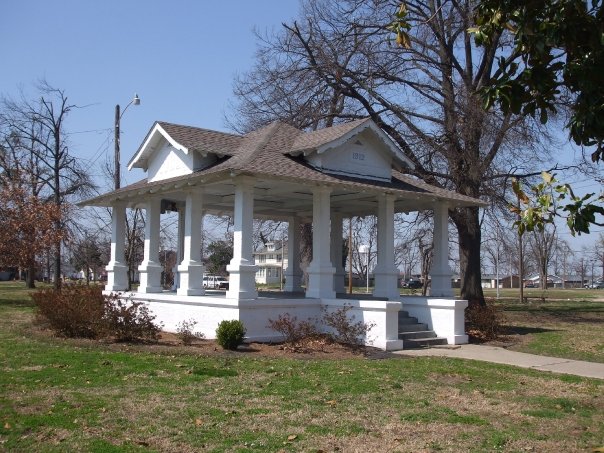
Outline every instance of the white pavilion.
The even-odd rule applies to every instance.
[[[307,133],[277,121],[243,136],[162,122],[155,123],[128,164],[128,169],[139,168],[147,172],[144,180],[83,202],[83,206],[112,207],[111,260],[107,266],[108,278],[105,292],[123,292],[123,297],[146,302],[167,331],[174,330],[181,321],[193,318],[207,338],[213,338],[217,324],[224,319],[242,319],[250,341],[270,341],[278,339],[278,334],[267,327],[268,321],[286,312],[299,319],[314,318],[324,310],[334,310],[350,304],[349,315],[358,320],[375,324],[365,342],[387,350],[401,349],[405,340],[399,338],[399,312],[405,311],[452,344],[466,343],[468,338],[464,331],[464,312],[467,302],[453,298],[448,260],[448,209],[464,206],[483,206],[481,201],[429,185],[405,173],[415,165],[371,119],[363,119]],[[400,296],[394,256],[394,213],[432,209],[434,216],[434,252],[429,296]],[[378,223],[377,260],[373,295],[344,296],[344,271],[341,260],[343,218],[376,214]],[[256,290],[252,240],[252,228],[254,217],[288,222],[287,267],[284,292],[265,295]],[[202,280],[204,269],[200,255],[202,218],[205,214],[232,215],[234,223],[233,258],[228,266],[229,288],[226,292],[204,291]],[[160,285],[159,242],[160,215],[167,210],[178,211],[178,246],[177,287],[175,291],[164,291]],[[139,267],[140,285],[135,292],[127,292],[127,266],[124,258],[126,209],[143,208],[146,214],[144,257]],[[300,224],[311,221],[313,231],[312,260],[308,268],[308,286],[302,289],[299,249]]]

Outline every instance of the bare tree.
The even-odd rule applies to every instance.
[[[587,279],[589,265],[589,260],[585,258],[587,251],[585,248],[583,248],[579,258],[574,262],[573,269],[581,279],[581,288],[585,283]]]
[[[141,209],[134,209],[129,211],[126,217],[126,229],[125,260],[128,267],[128,290],[131,290],[136,278],[138,270],[138,265],[143,261],[144,243],[144,238],[145,220]]]
[[[231,126],[240,131],[250,130],[277,118],[301,128],[314,128],[361,117],[371,117],[398,145],[415,166],[414,174],[431,184],[477,198],[499,194],[511,175],[530,174],[539,158],[534,123],[527,119],[484,110],[478,94],[493,73],[498,50],[511,51],[508,41],[500,37],[487,47],[475,47],[468,30],[472,24],[474,1],[406,1],[412,27],[410,48],[402,50],[389,45],[390,34],[386,28],[397,5],[388,0],[308,0],[303,3],[300,21],[284,25],[283,32],[261,38],[255,67],[236,81],[235,92],[239,100]],[[463,297],[474,303],[484,303],[480,274],[480,253],[481,233],[478,207],[452,209],[449,214],[457,229]]]
[[[547,284],[549,267],[555,253],[558,237],[556,231],[555,226],[550,227],[545,227],[543,231],[535,231],[528,235],[528,243],[533,256],[536,262],[539,275],[541,289],[547,289]]]
[[[87,286],[93,280],[97,279],[104,264],[102,258],[108,243],[107,238],[100,238],[97,231],[92,231],[84,230],[81,235],[73,240],[69,245],[71,251],[70,262],[77,270],[83,270]]]
[[[594,249],[595,260],[599,263],[597,267],[601,267],[601,280],[604,281],[604,234],[601,233],[596,241]]]
[[[53,87],[44,80],[39,83],[37,90],[40,99],[34,101],[29,100],[22,94],[19,100],[3,98],[0,120],[23,144],[27,144],[27,150],[43,171],[38,176],[43,186],[49,190],[49,198],[61,211],[69,203],[72,196],[84,194],[93,187],[91,180],[76,158],[69,153],[65,122],[68,115],[76,106],[69,103],[65,91]],[[62,241],[57,241],[54,245],[54,286],[59,288],[61,280],[61,259]],[[58,220],[62,222],[55,227],[66,229],[68,224]]]

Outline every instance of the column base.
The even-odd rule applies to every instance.
[[[305,297],[316,298],[336,298],[336,293],[334,289],[334,281],[335,267],[313,267],[312,263],[307,270],[309,277],[309,282]]]
[[[160,284],[162,268],[160,265],[154,262],[148,262],[140,265],[138,269],[140,276],[140,284],[137,291],[139,293],[155,293],[162,292],[163,289]]]
[[[285,274],[285,278],[284,291],[289,292],[302,292],[302,285],[301,287],[302,279],[302,274],[296,275]]]
[[[190,262],[176,266],[179,274],[179,286],[176,291],[178,295],[188,296],[199,295],[204,295],[205,291],[203,287],[203,280],[204,266],[197,262]]]
[[[451,282],[452,274],[431,274],[431,283],[429,293],[430,296],[435,297],[451,297],[454,295]]]
[[[229,264],[226,269],[229,273],[229,288],[226,293],[226,298],[239,300],[242,299],[255,299],[259,296],[256,289],[255,277],[258,267],[250,264]]]
[[[398,271],[386,271],[384,272],[377,270],[374,271],[375,281],[375,285],[373,295],[377,297],[386,297],[391,300],[399,299],[400,293],[398,287]]]
[[[346,289],[345,286],[345,279],[346,273],[342,270],[340,270],[335,272],[334,277],[334,291],[337,293],[344,293]]]
[[[122,291],[127,290],[128,286],[128,267],[122,263],[116,262],[111,262],[106,266],[107,274],[107,283],[105,286],[105,291]]]

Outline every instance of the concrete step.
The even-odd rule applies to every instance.
[[[402,317],[409,317],[409,312],[405,310],[401,310],[398,312],[399,320]]]
[[[423,323],[416,323],[414,324],[399,324],[399,332],[410,332],[425,331],[429,330],[427,324]]]
[[[401,325],[416,324],[418,323],[418,319],[415,317],[400,317],[399,315],[398,322],[399,326]]]
[[[427,338],[436,338],[437,336],[435,332],[430,330],[424,330],[420,331],[409,332],[399,331],[398,338],[405,341],[407,340]]]
[[[435,338],[418,338],[414,339],[404,340],[403,345],[403,349],[411,349],[424,348],[433,346],[446,345],[447,343],[447,338],[437,337]]]

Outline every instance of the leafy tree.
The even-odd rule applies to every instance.
[[[63,214],[59,206],[45,201],[30,192],[27,185],[13,173],[13,179],[0,178],[0,266],[19,267],[27,269],[26,282],[27,288],[33,288],[37,258],[47,251],[58,241],[64,239],[66,233],[61,227]]]
[[[502,110],[516,113],[539,114],[541,122],[545,123],[548,119],[548,112],[556,112],[556,106],[562,104],[571,106],[571,116],[568,126],[570,135],[577,145],[597,147],[591,157],[596,162],[602,157],[604,134],[604,71],[604,13],[601,0],[538,0],[534,1],[516,0],[481,0],[476,11],[476,27],[472,30],[478,43],[488,46],[506,30],[512,31],[514,43],[513,51],[500,56],[497,69],[485,90],[487,107],[497,102]]]
[[[556,217],[564,218],[572,235],[584,233],[589,234],[591,225],[604,226],[604,222],[601,218],[604,214],[604,194],[589,193],[582,196],[576,195],[569,184],[560,183],[553,175],[547,172],[542,172],[542,182],[531,186],[529,190],[525,190],[518,180],[513,181],[512,187],[518,199],[518,204],[510,209],[519,216],[515,224],[520,235],[527,231],[543,231],[546,225],[554,223]]]
[[[221,240],[212,242],[208,245],[207,250],[209,254],[207,271],[209,274],[222,275],[227,275],[226,267],[229,263],[233,256],[232,244],[226,241]]]
[[[481,0],[476,11],[476,26],[473,30],[477,43],[488,47],[507,30],[513,35],[514,49],[499,56],[497,70],[483,90],[486,108],[496,104],[505,112],[539,115],[542,124],[548,121],[549,113],[556,112],[561,106],[570,108],[570,118],[567,125],[570,137],[577,145],[596,147],[591,156],[594,163],[603,158],[604,122],[604,62],[604,13],[601,0],[541,0],[528,2],[523,0]],[[517,226],[520,230],[543,231],[544,225],[553,223],[556,217],[564,217],[572,234],[588,233],[592,224],[603,226],[604,206],[604,195],[592,193],[584,196],[576,196],[570,185],[557,182],[553,176],[545,173],[543,182],[532,186],[528,195],[517,184],[515,191],[522,203],[517,210],[520,216]]]
[[[310,0],[303,4],[299,22],[285,24],[282,31],[271,36],[261,36],[255,67],[236,81],[235,90],[239,103],[232,127],[240,131],[247,131],[277,119],[301,128],[313,129],[352,119],[369,116],[397,143],[403,152],[415,165],[414,174],[428,183],[477,198],[499,194],[509,176],[531,174],[541,150],[535,140],[544,136],[536,131],[541,127],[529,117],[485,109],[480,94],[497,68],[496,51],[507,46],[505,39],[494,39],[481,48],[476,47],[468,30],[473,25],[473,2],[407,1],[404,13],[406,40],[400,48],[390,44],[391,31],[384,25],[392,22],[392,3],[385,0],[361,1]],[[480,254],[481,232],[478,207],[450,209],[449,215],[457,230],[462,281],[462,296],[472,303],[484,303],[480,274]]]

